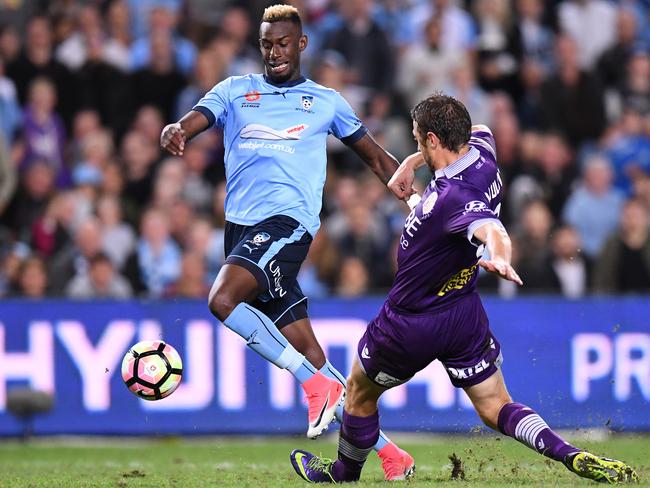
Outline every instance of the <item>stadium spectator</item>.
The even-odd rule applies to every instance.
[[[221,58],[211,51],[206,49],[199,52],[194,67],[192,77],[189,84],[180,92],[175,103],[174,118],[179,118],[194,106],[202,97],[205,93],[225,77],[226,64]]]
[[[21,169],[20,184],[5,211],[0,217],[5,225],[12,230],[17,239],[29,242],[29,235],[32,224],[45,210],[55,191],[55,176],[52,167],[46,161],[35,159]]]
[[[197,213],[206,213],[210,208],[213,196],[213,187],[207,180],[206,173],[209,163],[209,145],[210,143],[209,138],[203,135],[194,139],[187,146],[184,157],[185,176],[181,193],[184,200],[190,204]]]
[[[45,211],[33,224],[31,230],[31,246],[40,256],[46,259],[56,254],[71,243],[72,236],[74,232],[75,218],[76,214],[75,207],[75,198],[72,192],[62,192],[54,196],[50,201]]]
[[[509,41],[510,49],[520,65],[524,63],[531,63],[539,66],[542,71],[549,72],[553,67],[553,33],[549,27],[545,25],[543,20],[544,12],[544,2],[540,0],[515,0],[516,20],[509,34]]]
[[[643,48],[638,48],[632,52],[626,65],[627,71],[627,75],[621,88],[620,93],[622,106],[638,112],[643,115],[650,115],[650,50]]]
[[[102,56],[104,35],[101,15],[98,8],[92,5],[84,5],[77,8],[74,17],[75,22],[74,31],[64,40],[59,44],[55,51],[55,58],[69,69],[76,72],[85,63],[89,56],[89,51],[95,49],[99,51],[99,60]]]
[[[166,5],[153,5],[149,12],[149,31],[147,35],[137,38],[131,46],[131,69],[138,70],[152,64],[152,60],[160,54],[155,45],[159,37],[170,38],[168,48],[173,59],[173,63],[182,74],[189,74],[194,67],[197,51],[195,45],[185,38],[179,35],[176,30],[177,14],[173,9]]]
[[[225,10],[221,23],[217,39],[225,43],[225,48],[231,52],[224,58],[228,60],[226,74],[230,76],[244,75],[251,72],[259,72],[261,69],[258,50],[252,47],[249,43],[251,35],[256,41],[258,38],[258,32],[252,33],[249,15],[245,9],[236,5],[232,5]]]
[[[192,253],[187,253],[182,256],[180,276],[177,280],[166,289],[165,295],[186,298],[205,299],[208,295],[211,286],[205,282],[206,269],[205,268],[205,262],[200,255]]]
[[[44,261],[38,257],[29,257],[21,263],[18,273],[17,282],[18,289],[15,294],[26,298],[37,299],[45,298],[48,290],[48,276],[46,272],[46,267]]]
[[[132,38],[130,26],[130,13],[126,0],[115,0],[110,3],[106,15],[106,23],[107,37],[104,43],[103,58],[107,63],[124,72],[130,71],[131,67],[130,47]]]
[[[372,2],[368,0],[351,0],[339,4],[344,21],[343,25],[329,37],[324,46],[339,52],[344,56],[349,67],[350,80],[355,83],[374,90],[385,93],[391,91],[393,83],[394,57],[391,53],[392,49],[385,34],[374,21],[371,14]]]
[[[440,16],[442,24],[442,47],[455,51],[473,51],[476,43],[476,27],[470,14],[462,8],[453,0],[424,0],[411,9],[411,14],[408,23],[408,30],[411,34],[410,42],[420,42],[424,35],[424,24],[434,15]]]
[[[599,57],[603,52],[614,44],[616,37],[616,23],[617,11],[613,3],[606,0],[567,0],[560,2],[558,8],[558,19],[560,30],[575,40],[578,49],[577,53],[580,68],[584,70],[591,70]]]
[[[574,227],[565,225],[554,229],[551,241],[551,249],[552,253],[550,264],[556,282],[551,290],[555,292],[560,292],[564,297],[572,299],[581,298],[587,294],[590,280],[590,267],[589,263],[582,254],[580,236]]]
[[[512,52],[509,40],[512,27],[511,8],[509,0],[477,0],[472,4],[477,33],[476,45],[478,81],[481,87],[488,92],[501,91],[505,92],[515,99],[519,97],[519,85],[517,73],[518,63]]]
[[[623,87],[626,76],[625,70],[620,67],[627,66],[628,62],[636,43],[638,33],[636,16],[632,11],[626,8],[622,8],[618,10],[617,24],[617,34],[616,41],[613,45],[603,52],[599,59],[596,67],[599,75],[604,85],[608,88],[619,90]]]
[[[184,75],[178,69],[174,59],[173,38],[169,32],[162,30],[152,31],[150,40],[151,56],[147,63],[132,74],[132,87],[134,99],[137,107],[150,104],[160,108],[165,121],[171,120],[174,110],[174,103],[178,95],[184,87],[186,82]]]
[[[368,269],[362,260],[357,257],[351,255],[344,258],[341,264],[340,271],[336,291],[337,295],[348,298],[352,298],[367,295],[370,289],[370,278]]]
[[[16,169],[10,154],[7,141],[0,135],[0,228],[2,224],[2,218],[4,211],[9,203],[15,190],[17,178]]]
[[[162,296],[166,288],[172,283],[177,280],[180,274],[181,254],[179,247],[170,236],[168,219],[163,211],[150,207],[142,216],[140,233],[141,237],[138,241],[134,252],[127,260],[124,271],[125,275],[129,280],[135,292],[139,294],[143,292],[146,296],[154,298]]]
[[[158,146],[153,143],[140,133],[133,131],[129,131],[125,136],[122,142],[121,151],[121,157],[125,169],[124,173],[125,179],[124,195],[140,208],[148,204],[152,195],[154,177],[157,159],[159,156]]]
[[[81,223],[75,231],[74,241],[65,246],[48,261],[48,274],[51,287],[53,294],[58,295],[62,295],[67,284],[76,276],[84,276],[88,273],[90,260],[102,250],[101,231],[101,224],[96,218],[90,217]]]
[[[20,125],[22,117],[21,110],[17,97],[16,88],[14,82],[5,75],[5,64],[2,56],[0,53],[0,137],[8,144],[13,143],[16,134]]]
[[[70,122],[73,114],[77,107],[76,100],[76,84],[75,79],[65,66],[54,59],[53,54],[53,45],[51,24],[47,17],[37,16],[29,20],[26,27],[26,37],[23,51],[16,59],[6,65],[6,73],[15,83],[21,105],[28,100],[28,89],[35,78],[44,77],[53,81],[56,91],[57,110],[61,115],[66,123]]]
[[[442,19],[434,14],[425,25],[424,43],[415,43],[407,47],[399,59],[397,85],[410,107],[431,93],[444,89],[452,83],[452,72],[462,64],[467,62],[465,51],[458,49],[452,49],[444,46],[442,42]]]
[[[622,192],[612,186],[613,178],[611,163],[605,158],[599,155],[594,155],[585,162],[583,169],[583,176],[579,186],[571,195],[567,201],[562,213],[564,220],[573,226],[579,233],[584,254],[594,260],[600,252],[605,241],[611,232],[615,230],[619,220],[619,216],[624,203],[624,196]]]
[[[603,293],[648,293],[650,289],[650,233],[648,215],[648,211],[640,201],[632,199],[626,202],[621,215],[619,230],[608,239],[596,263],[594,287],[596,292]]]
[[[600,136],[605,128],[604,95],[601,85],[597,78],[589,72],[581,70],[578,60],[578,53],[576,43],[570,36],[562,35],[555,40],[555,51],[558,68],[557,72],[548,77],[541,87],[541,103],[544,124],[547,129],[558,131],[568,138],[569,142],[577,146],[586,141],[592,141]]]
[[[122,212],[119,200],[115,196],[105,195],[99,198],[96,205],[98,218],[101,224],[102,244],[102,250],[110,259],[117,270],[121,270],[124,266],[127,259],[133,251],[136,240],[135,234],[131,226],[125,223],[122,218]]]
[[[203,217],[199,217],[192,222],[189,230],[188,237],[185,242],[185,251],[202,258],[205,272],[204,277],[205,285],[211,285],[214,278],[224,264],[225,258],[223,245],[224,241],[224,232],[223,228],[215,229],[209,219]]]
[[[10,23],[4,24],[0,23],[0,58],[2,58],[6,64],[9,64],[19,56],[21,48],[21,43],[19,34],[16,26]]]
[[[89,269],[87,273],[77,274],[67,285],[65,291],[65,295],[70,298],[77,299],[86,299],[109,298],[124,299],[132,297],[132,290],[128,281],[116,271],[110,258],[102,252],[99,252],[89,260]]]
[[[488,94],[478,85],[475,72],[475,68],[472,62],[468,60],[468,62],[457,66],[452,73],[452,83],[445,88],[445,92],[461,101],[467,108],[470,114],[471,118],[479,123],[488,125],[492,123],[492,114],[490,108],[490,100]]]
[[[28,101],[23,116],[22,138],[25,146],[23,160],[23,165],[35,159],[46,161],[50,164],[56,175],[58,186],[64,187],[70,184],[70,172],[64,161],[64,155],[66,136],[62,120],[55,111],[56,101],[56,89],[50,80],[46,78],[35,78],[30,84],[28,92]]]

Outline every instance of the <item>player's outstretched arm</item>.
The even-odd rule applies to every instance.
[[[181,120],[175,123],[165,126],[161,134],[160,144],[163,149],[175,156],[183,156],[185,142],[209,127],[209,122],[205,115],[197,111],[192,110],[185,115]]]
[[[397,159],[380,146],[368,132],[364,136],[350,146],[356,153],[380,179],[383,183],[388,185],[389,181],[400,165]],[[389,187],[394,194],[401,199],[406,200],[416,191],[410,186],[401,187],[396,184],[394,188]]]
[[[387,185],[388,187],[394,194],[399,196],[399,192],[407,188],[412,188],[415,180],[415,171],[425,163],[422,154],[418,151],[405,158],[391,177]]]
[[[511,241],[504,227],[496,222],[492,221],[478,227],[474,232],[474,238],[484,243],[490,256],[489,260],[483,259],[479,261],[479,265],[488,271],[519,285],[523,285],[522,280],[511,265],[512,246]]]

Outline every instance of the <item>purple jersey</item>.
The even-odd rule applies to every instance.
[[[431,312],[450,305],[459,299],[475,291],[478,263],[483,251],[483,246],[473,238],[474,231],[486,222],[498,220],[503,191],[502,182],[497,165],[494,139],[489,132],[477,131],[472,133],[468,152],[446,168],[435,172],[435,176],[427,187],[420,202],[407,217],[401,237],[398,252],[398,270],[388,298],[389,302],[396,310],[411,313]]]

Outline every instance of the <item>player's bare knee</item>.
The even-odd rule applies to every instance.
[[[213,315],[223,322],[240,302],[227,293],[217,291],[209,296],[208,307]]]

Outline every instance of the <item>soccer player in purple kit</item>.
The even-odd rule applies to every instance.
[[[482,421],[488,426],[565,465],[569,470],[582,477],[612,483],[639,480],[635,471],[623,462],[594,455],[569,444],[554,432],[537,413],[527,406],[514,402],[507,391],[501,369],[502,357],[499,343],[492,333],[476,287],[478,266],[522,286],[521,280],[511,265],[511,241],[498,217],[503,191],[496,160],[495,142],[487,126],[471,126],[470,116],[462,103],[449,96],[435,94],[419,103],[412,111],[413,131],[419,152],[404,161],[389,183],[393,192],[411,188],[416,167],[426,163],[434,174],[420,201],[406,219],[398,250],[398,270],[389,295],[377,317],[370,322],[358,345],[358,355],[349,377],[336,462],[302,450],[294,450],[290,456],[295,471],[309,482],[347,482],[359,480],[364,463],[379,435],[378,399],[385,390],[406,382],[435,359],[442,361],[454,386],[465,389]],[[486,248],[490,258],[481,259]]]

